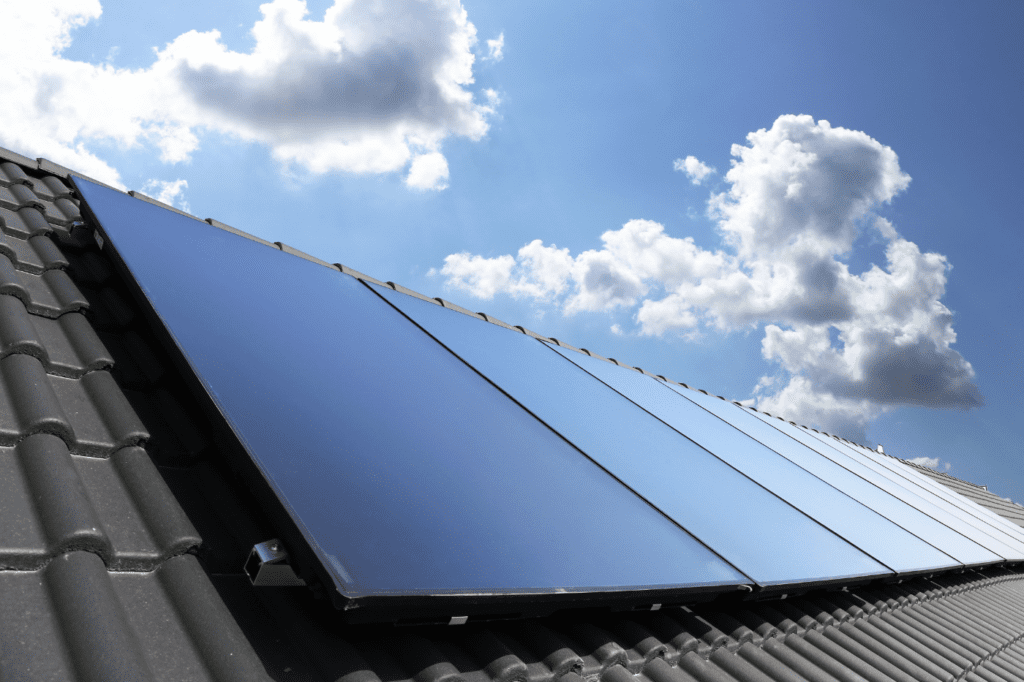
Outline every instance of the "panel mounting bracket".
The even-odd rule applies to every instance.
[[[281,542],[275,538],[254,545],[244,565],[244,571],[249,578],[253,586],[262,587],[305,586],[305,581],[297,575],[289,562],[289,557]]]

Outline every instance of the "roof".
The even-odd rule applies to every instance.
[[[66,181],[67,169],[0,149],[0,503],[0,680],[342,680],[349,682],[555,682],[651,682],[808,680],[1024,680],[1024,571],[996,567],[844,591],[818,592],[767,601],[729,601],[648,611],[576,611],[542,619],[471,622],[456,626],[421,624],[359,626],[339,624],[328,604],[305,588],[254,588],[241,570],[248,550],[274,533],[251,494],[220,460],[209,425],[120,279],[97,246]],[[1019,523],[1024,510],[972,485],[935,473],[935,479]],[[630,552],[628,544],[608,546],[607,552]]]

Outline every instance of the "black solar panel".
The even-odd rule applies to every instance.
[[[747,434],[671,390],[665,383],[631,370],[578,353],[557,349],[562,354],[721,459],[819,522],[890,569],[900,574],[961,566],[959,562],[886,519],[874,510],[830,485],[776,453]]]
[[[749,580],[486,381],[356,279],[104,187],[78,183],[104,233],[204,387],[340,593],[345,597],[586,592],[717,587],[734,590]],[[609,543],[630,542],[632,552],[609,551]]]
[[[297,555],[300,572],[331,591],[340,607],[384,612],[396,603],[441,612],[470,604],[496,612],[520,611],[532,601],[582,594],[587,604],[643,605],[659,599],[693,600],[698,593],[801,589],[1024,559],[1024,533],[882,456],[719,400],[352,277],[100,185],[75,180],[115,260],[124,268],[232,443],[238,459]]]
[[[890,571],[838,536],[571,363],[565,361],[540,341],[375,285],[376,290],[408,314],[427,331],[559,433],[762,586],[886,574]]]

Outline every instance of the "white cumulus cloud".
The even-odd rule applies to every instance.
[[[446,158],[438,151],[416,156],[412,161],[406,180],[407,185],[414,188],[424,190],[442,190],[448,187],[449,170]]]
[[[930,458],[922,456],[910,459],[907,461],[918,465],[937,470],[941,464],[939,458]]]
[[[716,172],[715,169],[705,164],[692,155],[684,159],[680,158],[675,160],[673,166],[676,171],[684,172],[691,180],[692,184],[699,185],[710,175]]]
[[[944,255],[924,252],[875,212],[910,184],[893,150],[865,134],[804,116],[784,115],[769,128],[748,134],[746,145],[732,145],[733,166],[724,177],[730,188],[709,198],[709,210],[723,239],[720,250],[699,248],[691,238],[670,236],[662,224],[638,219],[601,235],[602,247],[574,255],[536,239],[516,254],[487,258],[466,254],[449,255],[441,271],[448,285],[486,299],[500,293],[552,302],[567,314],[623,308],[634,309],[639,334],[694,337],[700,329],[733,330],[763,329],[762,353],[778,370],[758,383],[753,396],[759,408],[863,442],[867,424],[883,412],[904,405],[966,409],[982,404],[971,365],[954,348],[953,313],[941,303],[950,266]],[[860,236],[868,232],[885,248],[885,263],[854,274],[847,264]]]
[[[478,140],[487,132],[494,101],[485,95],[479,102],[472,91],[476,30],[459,0],[411,0],[401,3],[382,3],[369,0],[337,0],[318,21],[309,17],[304,0],[273,0],[261,6],[262,17],[250,30],[256,42],[250,53],[228,50],[217,31],[188,31],[156,51],[154,64],[142,69],[120,69],[108,63],[97,65],[63,58],[62,51],[72,43],[74,30],[99,17],[103,8],[97,0],[41,0],[29,3],[0,3],[0,24],[11,29],[0,46],[0,85],[6,104],[0,111],[0,144],[48,157],[108,182],[118,183],[118,173],[94,151],[101,142],[127,147],[154,145],[165,163],[186,162],[199,146],[198,131],[207,130],[267,146],[277,160],[314,172],[381,173],[399,171],[421,157],[439,153],[442,142],[453,135]]]

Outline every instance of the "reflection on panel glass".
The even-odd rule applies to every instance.
[[[820,439],[811,431],[796,427],[787,422],[751,412],[755,416],[842,466],[865,478],[879,487],[935,519],[985,548],[1003,560],[1015,556],[1016,551],[986,535],[977,532],[975,528],[964,522],[946,509],[925,498],[916,491],[911,490],[892,481],[890,477],[884,475],[866,459],[845,454],[831,445],[824,439]]]
[[[745,578],[492,386],[356,279],[100,186],[77,183],[111,243],[214,401],[344,595],[612,590],[749,583]]]
[[[721,419],[679,395],[662,382],[635,371],[576,352],[550,346],[555,351],[601,380],[632,401],[701,446],[898,573],[921,571],[960,566],[958,562],[934,548],[864,505],[822,481]]]
[[[854,446],[846,443],[852,450],[872,459],[883,466],[908,479],[917,485],[929,490],[975,517],[1001,530],[1018,541],[1024,541],[1024,529],[969,498],[956,492],[900,461],[873,451],[862,446]]]
[[[903,528],[964,564],[984,564],[999,561],[1001,558],[853,472],[843,467],[802,443],[774,428],[746,409],[712,396],[671,384],[665,384],[680,395],[727,421],[802,468],[869,507]]]
[[[1013,535],[1006,533],[1001,527],[991,524],[968,511],[956,501],[957,495],[951,491],[937,491],[926,485],[921,485],[911,477],[905,476],[904,472],[881,461],[878,455],[849,445],[843,441],[818,433],[810,432],[817,438],[853,458],[859,458],[881,475],[887,477],[896,484],[913,491],[962,521],[980,533],[996,542],[1002,543],[1013,555],[1005,558],[1016,560],[1024,559],[1024,544]]]
[[[533,338],[376,285],[373,289],[397,306],[442,343],[623,482],[750,577],[764,585],[892,573],[883,566],[604,385]]]

